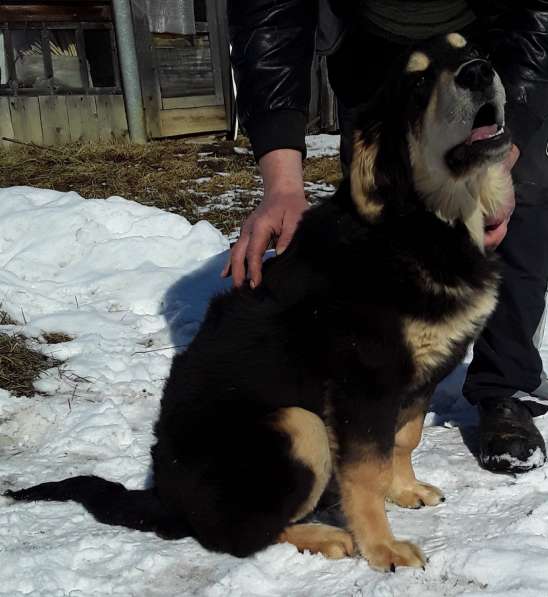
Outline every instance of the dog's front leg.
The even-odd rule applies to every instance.
[[[363,458],[357,461],[342,463],[339,472],[339,478],[343,510],[347,519],[349,528],[353,535],[361,553],[373,568],[384,571],[394,571],[397,566],[424,567],[425,559],[420,549],[409,541],[397,541],[392,533],[385,511],[385,501],[391,486],[392,476],[392,458],[378,453],[374,447],[363,445]]]
[[[420,549],[408,541],[397,541],[392,533],[385,511],[385,502],[392,486],[394,470],[394,438],[397,416],[397,401],[388,398],[376,400],[353,396],[344,390],[333,402],[334,428],[339,443],[337,474],[341,491],[342,507],[350,530],[361,553],[373,568],[385,571],[394,570],[398,566],[424,567],[425,559]]]

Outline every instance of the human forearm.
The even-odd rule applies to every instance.
[[[273,194],[286,194],[299,193],[304,195],[303,187],[304,185],[303,180],[302,157],[300,152],[290,149],[280,149],[265,154],[259,161],[259,165],[264,185],[265,196],[269,196]]]
[[[317,21],[317,2],[308,0],[287,0],[281,3],[273,3],[269,0],[228,0],[228,13],[232,51],[231,55],[237,86],[237,102],[240,121],[250,136],[256,159],[260,159],[265,154],[278,149],[293,149],[304,153],[304,136],[310,92],[310,70],[314,49],[314,39]]]

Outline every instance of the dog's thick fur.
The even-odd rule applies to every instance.
[[[389,570],[399,565],[422,566],[425,558],[415,545],[393,538],[385,513],[385,499],[410,508],[437,504],[444,499],[439,489],[415,480],[410,456],[420,439],[424,414],[436,384],[456,366],[494,308],[497,289],[496,258],[484,252],[481,235],[483,214],[494,210],[511,188],[499,165],[510,145],[507,132],[475,143],[465,142],[442,148],[441,131],[450,138],[456,112],[459,126],[468,118],[468,133],[481,106],[492,100],[498,115],[504,102],[497,79],[479,84],[469,73],[455,84],[461,70],[479,58],[462,37],[453,35],[425,43],[402,61],[382,92],[358,116],[354,159],[350,179],[343,182],[332,199],[306,213],[287,251],[265,263],[263,281],[257,289],[235,289],[213,299],[200,330],[187,351],[175,357],[165,389],[153,447],[154,489],[138,492],[95,477],[79,477],[10,493],[16,499],[78,500],[101,521],[154,532],[170,538],[192,535],[208,548],[244,557],[281,540],[337,558],[359,551],[376,569]],[[296,523],[313,510],[333,473],[338,483],[349,532],[324,525]]]

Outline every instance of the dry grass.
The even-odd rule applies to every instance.
[[[104,198],[117,195],[182,215],[192,223],[205,218],[224,233],[229,234],[239,227],[242,220],[260,201],[261,183],[258,170],[245,138],[241,138],[235,143],[221,139],[197,140],[172,140],[151,142],[144,146],[125,144],[73,144],[49,148],[25,146],[0,151],[0,186],[27,185],[65,191],[75,191],[87,198]],[[306,160],[304,180],[312,182],[324,181],[333,184],[337,182],[339,175],[338,159],[325,157]]]
[[[45,355],[28,347],[26,339],[20,335],[0,334],[0,387],[17,396],[36,394],[33,383],[43,371],[62,364],[61,362]]]
[[[0,333],[0,388],[4,389],[17,396],[28,395],[33,395],[37,393],[34,387],[34,383],[43,371],[61,365],[61,361],[45,355],[40,352],[29,347],[29,340],[20,334]],[[53,344],[72,340],[70,336],[60,332],[43,333],[44,340],[49,344]],[[8,314],[0,309],[0,325],[19,325]]]
[[[0,186],[27,185],[65,191],[75,191],[87,198],[104,198],[117,195],[185,216],[193,223],[204,216],[201,209],[205,207],[209,195],[218,195],[233,189],[249,190],[257,187],[255,165],[251,155],[234,153],[234,144],[226,141],[217,141],[213,143],[190,143],[182,140],[152,142],[143,146],[126,144],[69,144],[64,146],[45,148],[26,146],[0,151]],[[212,179],[201,185],[195,181],[206,177]],[[220,224],[220,228],[227,233],[227,225]],[[225,172],[228,176],[221,176],[217,172]],[[219,223],[212,217],[214,226]],[[242,216],[238,212],[237,221]]]
[[[66,342],[70,342],[73,338],[67,334],[62,332],[42,332],[42,338],[46,344],[57,344]]]
[[[17,325],[17,322],[10,317],[6,312],[2,311],[0,311],[0,325]]]
[[[339,160],[337,157],[319,157],[319,158],[306,159],[304,166],[304,180],[308,182],[324,182],[335,186],[340,182],[341,174]]]

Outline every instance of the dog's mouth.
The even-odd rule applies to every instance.
[[[456,174],[463,174],[475,166],[483,164],[501,162],[506,154],[510,146],[510,134],[504,123],[504,107],[492,101],[488,101],[479,107],[476,112],[467,135],[461,142],[446,153],[445,158],[446,163],[450,170]]]
[[[471,145],[477,143],[495,140],[503,135],[505,131],[504,123],[497,122],[497,111],[495,105],[491,103],[485,103],[478,111],[473,122],[470,134],[463,142],[467,145]]]

